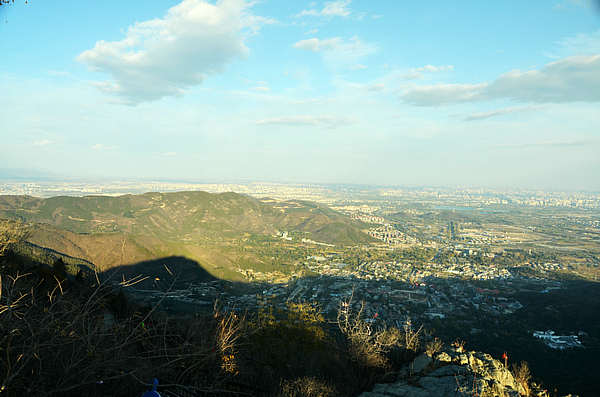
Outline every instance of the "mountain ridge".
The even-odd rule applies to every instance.
[[[28,242],[94,264],[100,272],[119,266],[127,266],[168,257],[183,257],[195,261],[214,276],[241,280],[241,275],[233,270],[239,268],[253,268],[270,271],[277,270],[271,262],[251,250],[241,249],[253,239],[271,239],[279,231],[288,231],[315,241],[337,245],[357,245],[377,241],[360,230],[371,226],[360,221],[351,219],[320,204],[295,200],[280,202],[270,199],[261,200],[236,193],[179,192],[175,193],[147,193],[142,195],[69,197],[61,196],[43,199],[26,196],[0,196],[0,217],[31,223]]]

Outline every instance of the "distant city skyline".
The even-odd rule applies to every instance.
[[[600,6],[593,0],[569,0],[487,3],[475,1],[447,2],[294,1],[192,0],[62,3],[17,0],[2,7],[0,83],[0,169],[5,175],[90,180],[150,180],[204,182],[253,181],[384,186],[433,186],[600,191]]]

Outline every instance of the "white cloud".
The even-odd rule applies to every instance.
[[[293,45],[294,48],[313,52],[322,52],[324,60],[328,63],[335,69],[343,68],[355,64],[361,59],[377,50],[377,46],[367,43],[365,43],[356,36],[346,40],[340,37],[336,37],[322,40],[315,38],[299,41]]]
[[[489,84],[484,83],[475,85],[469,84],[447,84],[419,86],[412,84],[402,87],[406,91],[400,96],[406,101],[418,106],[439,106],[480,100],[481,96],[481,91],[486,88]]]
[[[315,34],[319,31],[316,29],[312,29],[312,30],[305,32],[304,35],[310,35]]]
[[[329,2],[325,2],[323,9],[319,11],[313,8],[309,10],[304,10],[297,14],[292,16],[296,18],[306,16],[312,16],[325,18],[329,19],[335,16],[348,17],[351,13],[347,6],[351,3],[351,0],[339,0],[341,1]]]
[[[540,103],[558,103],[583,101],[588,102],[595,102],[600,101],[600,55],[593,56],[574,56],[547,64],[539,70],[523,72],[516,70],[503,74],[485,90],[484,96],[492,98],[510,98],[517,101]]]
[[[91,149],[96,150],[106,150],[115,149],[118,147],[116,146],[108,146],[99,143],[91,147]]]
[[[421,72],[436,73],[447,70],[453,70],[453,66],[451,65],[445,65],[439,66],[428,65],[414,69],[410,71],[417,72]]]
[[[545,103],[590,102],[600,102],[600,55],[587,56],[579,55],[549,63],[540,69],[523,72],[519,70],[513,70],[498,77],[493,83],[424,85],[420,86],[413,84],[403,86],[401,97],[408,102],[418,106],[438,106],[468,102],[474,102],[505,98],[520,102]]]
[[[480,113],[472,114],[461,119],[465,121],[479,120],[486,119],[492,117],[524,112],[536,110],[540,108],[539,106],[523,106],[519,107],[509,107]]]
[[[53,143],[52,141],[48,140],[38,140],[40,141],[36,141],[28,142],[27,145],[29,147],[41,147],[49,145]]]
[[[366,69],[366,66],[361,64],[356,64],[358,65],[353,65],[349,67],[349,69],[354,71],[357,70],[362,69]]]
[[[346,17],[350,15],[350,11],[347,6],[350,4],[351,0],[340,0],[342,1],[329,2],[325,2],[325,6],[321,12],[321,16],[328,17],[339,16]]]
[[[258,125],[288,125],[299,126],[314,125],[312,126],[320,125],[324,125],[332,128],[341,125],[346,125],[353,124],[356,120],[353,118],[343,117],[341,118],[329,116],[296,115],[291,116],[285,116],[277,118],[267,119],[262,119],[255,123]]]
[[[328,38],[330,39],[320,40],[316,38],[299,41],[292,46],[297,49],[305,50],[314,52],[325,51],[333,50],[333,51],[341,49],[341,45],[344,41],[340,37]]]
[[[249,5],[245,0],[221,0],[214,5],[200,0],[186,0],[169,9],[164,18],[138,22],[128,28],[124,40],[109,42],[101,40],[96,43],[95,47],[80,54],[76,60],[87,65],[90,70],[110,74],[111,80],[92,83],[103,91],[127,98],[131,104],[160,99],[166,96],[183,96],[189,88],[200,84],[210,75],[223,72],[228,63],[247,56],[248,50],[244,43],[244,36],[255,32],[260,26],[274,21],[253,15],[248,11]]]
[[[422,67],[411,69],[406,74],[399,76],[404,80],[415,80],[422,79],[425,77],[424,73],[437,73],[448,70],[453,70],[453,65],[445,65],[439,66],[427,65]]]

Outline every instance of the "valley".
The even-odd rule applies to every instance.
[[[545,198],[548,205],[505,203],[487,195],[488,204],[474,203],[474,198],[391,193],[387,191],[352,190],[348,195],[328,194],[318,191],[328,205],[288,197],[284,200],[227,193],[185,192],[116,196],[54,197],[43,199],[26,196],[0,196],[0,217],[26,223],[29,237],[19,247],[22,253],[64,260],[74,271],[84,267],[89,275],[95,273],[134,300],[172,314],[212,309],[216,304],[227,310],[259,310],[266,300],[274,307],[284,307],[291,302],[315,303],[326,318],[334,319],[340,306],[346,302],[356,309],[363,304],[365,320],[376,326],[423,327],[428,334],[465,341],[471,348],[484,349],[497,356],[508,350],[515,361],[528,360],[534,368],[533,374],[558,392],[575,391],[584,397],[599,384],[577,378],[576,364],[572,374],[557,381],[551,357],[569,361],[573,356],[590,368],[598,367],[592,358],[600,347],[600,307],[597,278],[600,272],[600,212],[596,202]],[[533,332],[551,330],[575,339],[580,345],[563,349],[546,345],[533,338]]]

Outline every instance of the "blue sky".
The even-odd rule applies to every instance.
[[[30,169],[63,177],[207,181],[255,181],[389,185],[600,190],[600,6],[594,1],[360,1],[307,2],[303,1],[169,1],[139,0],[101,2],[18,0],[1,8],[0,43],[0,168]]]

